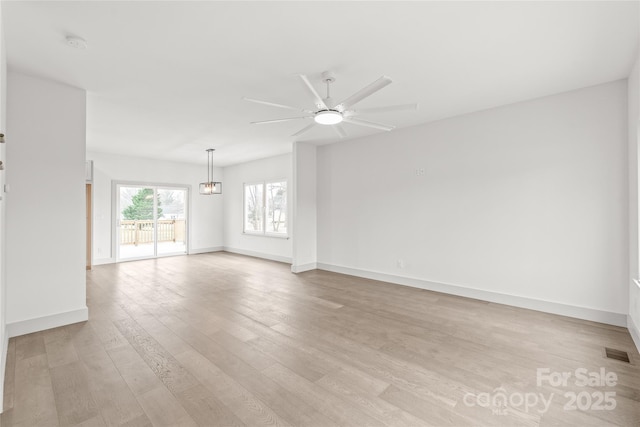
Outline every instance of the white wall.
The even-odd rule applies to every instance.
[[[625,324],[628,307],[627,214],[627,86],[624,80],[355,140],[318,148],[318,267],[380,279],[617,324]]]
[[[291,270],[295,273],[311,270],[317,268],[317,208],[316,204],[317,198],[317,147],[314,145],[296,142],[293,148],[293,172],[294,178],[292,187],[293,221],[292,228],[293,232],[292,245],[293,256]]]
[[[4,379],[5,375],[6,359],[8,348],[8,335],[6,329],[6,273],[5,264],[6,248],[5,250],[6,232],[5,222],[6,214],[6,204],[4,201],[4,193],[5,173],[0,170],[0,343],[1,347],[0,364],[0,378]],[[6,79],[7,75],[6,54],[6,50],[4,32],[4,25],[2,19],[2,6],[0,3],[0,133],[5,133],[6,117]],[[6,163],[6,144],[0,144],[0,160]],[[2,410],[3,400],[4,380],[0,385],[0,413]]]
[[[215,179],[223,182],[223,195],[202,196],[198,192],[198,184],[206,180],[207,176],[206,166],[202,165],[155,160],[92,152],[88,152],[86,160],[94,160],[93,195],[93,254],[94,264],[101,264],[115,261],[115,248],[112,244],[112,181],[132,181],[144,183],[174,184],[190,186],[189,223],[189,253],[196,253],[221,250],[223,245],[223,223],[222,210],[225,185],[221,170],[217,168],[213,171]],[[203,159],[206,154],[203,150]]]
[[[628,132],[629,136],[628,143],[629,187],[629,311],[628,328],[640,352],[640,285],[635,281],[640,279],[639,225],[639,182],[638,167],[640,154],[638,149],[639,139],[638,127],[640,123],[640,58],[634,66],[628,80]]]
[[[6,182],[11,191],[6,194],[6,256],[7,304],[6,319],[10,336],[18,335],[87,319],[85,283],[85,200],[84,186],[85,176],[86,95],[84,90],[9,71],[7,83],[7,111]]]
[[[287,154],[279,156],[263,159],[224,168],[224,174],[223,191],[225,195],[224,206],[224,248],[228,251],[290,263],[292,256],[292,246],[291,239],[269,236],[260,236],[243,233],[243,183],[261,182],[286,178],[290,190],[292,183],[292,154]],[[289,203],[289,213],[293,212]]]

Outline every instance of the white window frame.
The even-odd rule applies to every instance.
[[[282,238],[289,239],[289,214],[290,210],[289,205],[289,182],[285,177],[280,179],[273,179],[262,181],[253,181],[243,183],[242,194],[243,211],[242,222],[242,230],[243,234],[255,236],[260,236]],[[266,210],[267,206],[267,185],[273,183],[281,183],[284,182],[286,186],[286,211],[285,224],[286,232],[270,232],[266,230],[267,226],[267,214]],[[256,186],[261,184],[262,188],[262,231],[247,230],[245,222],[246,218],[246,190],[248,186]]]

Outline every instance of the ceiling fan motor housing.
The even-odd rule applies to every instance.
[[[325,83],[333,83],[335,80],[335,73],[334,73],[331,71],[324,71],[322,74],[322,81]]]
[[[342,122],[343,118],[342,113],[336,110],[332,109],[328,109],[324,110],[321,110],[315,113],[314,119],[316,123],[324,125],[334,125]]]

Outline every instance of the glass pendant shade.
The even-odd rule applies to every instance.
[[[205,195],[222,194],[222,182],[213,182],[213,153],[216,149],[206,149],[208,158],[207,161],[208,165],[207,170],[207,182],[203,182],[199,184],[199,192],[201,195]]]
[[[220,182],[204,182],[199,184],[199,192],[203,195],[222,194],[222,183]]]

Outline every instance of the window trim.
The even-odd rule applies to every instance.
[[[264,237],[269,237],[285,239],[289,239],[289,213],[290,209],[289,204],[289,183],[287,178],[276,178],[262,181],[248,181],[243,183],[242,194],[243,211],[242,216],[242,234],[246,235]],[[287,214],[285,220],[285,224],[286,232],[272,232],[266,231],[267,213],[266,214],[267,202],[267,197],[266,190],[267,184],[274,183],[281,183],[285,183],[287,193],[286,198],[286,210]],[[254,186],[257,185],[262,185],[262,208],[263,212],[262,223],[263,231],[258,231],[246,230],[245,224],[246,216],[246,190],[247,186]]]

